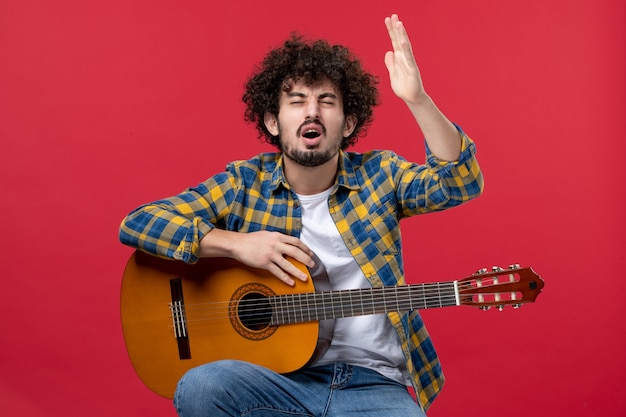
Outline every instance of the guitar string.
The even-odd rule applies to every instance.
[[[296,301],[316,301],[309,298],[327,298],[327,304],[334,305],[332,304],[340,305],[346,301],[345,298],[352,298],[353,294],[363,298],[363,293],[371,293],[367,296],[374,297],[384,297],[383,292],[409,292],[410,294],[402,294],[396,297],[392,301],[380,300],[374,300],[373,303],[393,303],[396,298],[400,302],[405,302],[410,300],[423,301],[427,302],[445,298],[453,299],[457,296],[453,294],[441,296],[440,288],[432,288],[420,287],[424,290],[423,294],[412,294],[411,290],[419,288],[418,286],[400,286],[398,287],[383,287],[349,290],[343,290],[328,292],[320,292],[285,294],[268,296],[261,298],[256,303],[248,299],[245,303],[245,308],[262,308],[268,306],[268,300],[276,300],[280,301],[276,305],[280,306],[280,302],[292,303]],[[233,301],[230,300],[226,301],[222,301],[199,303],[190,303],[185,305],[186,311],[197,311],[211,309],[221,309],[225,306],[227,306]],[[461,291],[477,287],[471,285],[461,285],[458,289]],[[502,293],[497,291],[492,293],[483,292],[483,295],[495,294]],[[486,286],[483,289],[487,290],[490,288]],[[243,300],[234,300],[235,303]],[[429,290],[432,293],[438,294],[429,294]],[[403,295],[406,299],[402,299]]]
[[[330,318],[358,316],[372,314],[382,314],[391,311],[407,311],[412,309],[408,306],[403,306],[409,302],[408,297],[406,300],[398,299],[398,302],[388,303],[378,301],[367,305],[372,308],[365,308],[357,307],[350,309],[349,307],[343,308],[341,303],[328,303],[320,307],[315,307],[299,305],[298,307],[288,306],[276,306],[271,312],[279,316],[278,324],[282,324],[315,321]],[[191,323],[202,321],[238,318],[251,326],[270,322],[271,313],[254,311],[249,313],[240,314],[231,314],[223,308],[212,308],[214,309],[194,310],[185,309],[187,317],[186,322]],[[442,306],[455,304],[455,296],[450,297],[432,297],[432,300],[442,300]],[[352,310],[350,314],[346,314],[345,310]],[[397,308],[396,304],[400,305],[402,308]]]
[[[439,288],[425,288],[423,294],[403,294],[394,297],[392,301],[384,300],[383,294],[376,294],[371,290],[380,290],[384,289],[395,293],[392,287],[365,289],[361,291],[347,290],[330,293],[306,293],[271,296],[258,302],[244,302],[244,307],[254,311],[242,313],[240,308],[235,315],[225,314],[223,310],[229,308],[231,301],[190,304],[185,306],[184,310],[187,316],[186,321],[190,323],[198,321],[212,320],[237,317],[253,327],[255,318],[259,320],[257,324],[263,324],[275,313],[281,317],[278,324],[308,321],[316,321],[327,317],[331,318],[383,313],[391,311],[405,311],[440,307],[456,305],[456,294],[441,295]],[[369,290],[373,299],[369,302],[346,305],[345,303],[354,301],[342,299],[342,295],[349,296]],[[502,303],[518,303],[522,301],[517,298],[496,301]],[[318,305],[319,301],[314,299],[327,297],[323,305]],[[408,286],[401,286],[399,291],[407,292]],[[464,285],[465,288],[476,288],[471,285]],[[383,299],[374,299],[375,295]],[[272,305],[270,301],[278,301]],[[438,294],[428,294],[428,290],[433,293]],[[350,311],[349,315],[344,310]]]
[[[186,322],[191,324],[199,322],[204,322],[214,320],[233,319],[237,319],[252,327],[262,324],[268,326],[271,324],[279,325],[293,323],[299,323],[346,317],[350,317],[374,314],[382,314],[393,311],[404,312],[417,309],[406,306],[399,308],[390,308],[384,305],[380,305],[371,309],[366,309],[348,314],[344,312],[336,314],[337,306],[327,306],[322,309],[308,309],[302,310],[296,309],[285,311],[281,311],[277,320],[273,314],[256,312],[245,314],[230,314],[226,312],[221,312],[209,314],[194,314],[194,311],[187,315]],[[451,299],[448,303],[444,302],[441,306],[434,305],[427,308],[433,308],[457,305],[455,299]]]

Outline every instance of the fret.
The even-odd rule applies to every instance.
[[[291,293],[288,297],[289,303],[289,315],[290,323],[298,322],[297,321],[297,310],[295,301],[296,295]]]
[[[410,288],[411,297],[412,301],[412,305],[413,309],[422,309],[426,307],[424,306],[422,301],[423,287],[422,285],[412,285],[408,288]]]
[[[306,303],[306,309],[308,316],[307,316],[309,323],[310,321],[314,321],[318,318],[312,318],[311,315],[313,311],[310,304],[311,298],[311,294],[307,294],[305,295]]]
[[[398,294],[398,289],[399,287],[395,286],[397,287],[393,287],[394,289],[395,298],[396,304],[396,310],[394,311],[400,311],[402,310],[400,306]]]
[[[282,302],[283,310],[283,322],[286,323],[290,323],[290,309],[289,300],[290,296],[286,294],[283,298],[283,304]]]
[[[401,311],[407,311],[412,310],[412,304],[410,294],[410,287],[406,286],[399,286],[395,288],[395,292],[397,297],[397,307],[396,311],[400,312]]]
[[[271,324],[273,325],[277,325],[282,324],[281,315],[280,302],[280,298],[275,296],[269,298],[269,302],[272,310]]]
[[[301,323],[309,321],[306,315],[308,311],[306,304],[306,294],[298,294],[296,298],[297,298],[297,304],[299,311],[300,320],[298,321]]]
[[[337,295],[336,300],[338,304],[339,308],[339,312],[338,312],[336,317],[346,317],[348,316],[349,306],[348,307],[349,301],[349,295],[348,291],[344,290],[341,290]],[[346,299],[345,301],[343,300]]]
[[[402,287],[398,288],[398,290],[401,295],[400,300],[401,301],[400,305],[399,310],[404,311],[409,311],[413,308],[411,306],[412,304],[410,296],[409,288],[407,287]]]
[[[285,297],[286,301],[286,311],[287,319],[286,323],[293,323],[293,318],[292,313],[294,312],[293,309],[293,294],[290,294]]]
[[[446,283],[437,283],[438,295],[438,307],[452,306],[456,304],[456,295],[454,287],[454,282],[450,283],[444,282]]]
[[[426,285],[427,289],[428,308],[433,308],[437,307],[438,303],[437,300],[435,284],[430,283]]]
[[[350,314],[352,310],[351,306],[352,298],[352,294],[354,294],[354,291],[351,291],[345,290],[341,292],[341,307],[342,315],[343,317],[348,316],[350,316]],[[354,290],[357,291],[359,290]]]
[[[322,304],[324,308],[324,319],[327,319],[334,318],[334,315],[332,309],[332,293],[322,293]],[[329,306],[330,308],[330,313],[329,310]]]
[[[442,307],[441,290],[439,283],[437,283],[437,290],[439,305],[439,307]]]
[[[317,293],[311,293],[307,295],[309,314],[309,319],[312,321],[319,321],[320,317],[318,309],[318,304],[316,301]]]
[[[373,290],[371,290],[368,292],[370,296],[369,308],[370,306],[369,314],[373,314],[374,310],[375,300],[375,295]]]
[[[287,310],[288,310],[287,298],[288,297],[284,296],[280,298],[281,302],[280,305],[281,311],[280,309],[281,315],[281,323],[287,323],[288,318],[288,314]]]
[[[352,296],[355,295],[357,296],[357,303],[360,298],[360,293],[359,295],[360,290],[355,291],[357,292],[351,293],[350,294],[350,315],[352,316],[356,316],[356,314],[354,312],[354,302]]]
[[[374,298],[371,291],[368,289],[359,289],[360,301],[360,309],[361,315],[367,315],[372,314]]]
[[[339,312],[335,313],[334,309],[333,311],[334,315],[336,317],[346,317],[347,315],[345,311],[344,310],[344,300],[343,302],[344,295],[350,295],[345,291],[339,291],[336,298],[336,301],[338,301]]]
[[[360,307],[361,311],[361,315],[365,315],[364,301],[363,296],[363,291],[360,291],[361,296]]]
[[[372,289],[359,289],[359,294],[361,311],[361,315],[367,315],[374,314],[374,308],[375,298]]]
[[[324,302],[324,295],[322,294],[316,294],[315,300],[316,304],[316,309],[317,315],[319,320],[327,319],[326,306]]]
[[[427,288],[428,288],[426,292],[427,304],[426,308],[435,308],[439,306],[439,297],[437,291],[436,284],[426,284]]]
[[[296,306],[297,304],[297,310],[299,310],[299,322],[301,322],[301,323],[306,321],[304,317],[304,309],[302,303],[303,294],[299,294],[294,297],[294,301],[297,301]]]
[[[285,295],[285,297],[281,297],[281,317],[282,323],[288,323],[288,299]]]
[[[456,294],[454,282],[444,283],[414,284],[404,286],[344,290],[297,294],[290,294],[271,297],[270,304],[273,310],[272,319],[272,324],[298,323],[364,315],[377,314],[415,310],[457,305]]]
[[[324,294],[323,300],[324,300],[326,306],[325,310],[326,316],[324,318],[333,319],[337,317],[336,305],[335,301],[337,297],[337,292],[329,292]]]
[[[322,314],[324,312],[319,309],[322,307],[322,303],[319,302],[319,297],[320,297],[319,293],[315,292],[315,293],[310,294],[310,296],[312,308],[314,319],[318,321],[323,319]]]
[[[374,314],[381,314],[387,312],[387,296],[388,292],[386,288],[377,288],[372,290],[374,297],[374,302],[373,306]]]
[[[280,302],[280,298],[276,296],[271,296],[273,297],[269,297],[269,302],[272,312],[270,324],[273,325],[278,325],[282,324],[280,318],[279,319],[280,313],[280,308],[279,306]]]

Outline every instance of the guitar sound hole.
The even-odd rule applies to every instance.
[[[258,293],[248,293],[242,297],[239,303],[238,314],[239,319],[242,325],[248,329],[254,331],[259,331],[268,327],[271,321],[272,311],[268,298],[262,294]]]

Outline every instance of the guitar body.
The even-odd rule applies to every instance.
[[[265,323],[251,326],[237,317],[237,300],[248,296],[313,292],[314,288],[312,279],[302,282],[297,280],[293,287],[286,285],[268,272],[248,267],[226,258],[206,259],[192,266],[182,262],[160,259],[136,250],[126,266],[121,291],[121,314],[124,339],[133,367],[143,382],[156,393],[167,398],[172,398],[178,381],[188,369],[210,362],[225,359],[243,360],[267,367],[283,374],[302,368],[330,341],[331,335],[320,338],[320,321],[287,326],[276,326]],[[177,337],[171,304],[173,300],[173,283],[181,289],[184,302],[185,327],[181,337]],[[305,266],[295,264],[308,273]]]
[[[239,360],[257,364],[281,373],[296,371],[321,357],[331,343],[336,318],[463,305],[487,309],[494,307],[501,311],[507,305],[515,307],[534,301],[544,286],[543,280],[531,269],[512,265],[507,269],[496,267],[490,273],[485,269],[461,280],[397,286],[331,291],[328,278],[321,262],[316,259],[316,267],[309,272],[303,264],[290,260],[297,267],[309,275],[307,282],[297,280],[293,287],[286,285],[267,271],[253,268],[226,258],[204,259],[193,265],[162,259],[137,251],[129,259],[124,274],[121,291],[121,315],[124,338],[133,367],[146,386],[161,396],[172,399],[178,381],[188,369],[211,362],[228,359]]]

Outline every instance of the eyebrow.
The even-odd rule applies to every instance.
[[[332,92],[326,92],[319,94],[318,99],[331,98],[336,99],[338,98],[336,94]],[[288,98],[289,97],[299,97],[304,98],[308,96],[305,93],[297,91],[291,91],[287,93]]]

